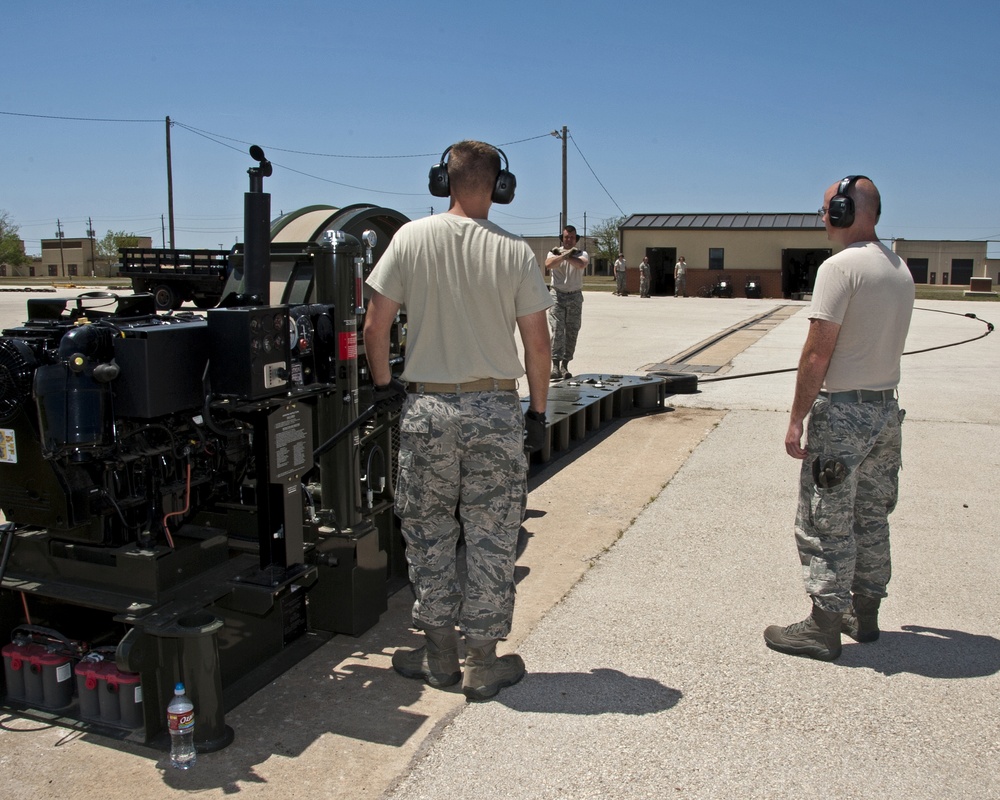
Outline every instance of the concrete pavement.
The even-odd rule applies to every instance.
[[[409,593],[397,593],[379,624],[360,638],[337,637],[228,715],[237,740],[224,751],[203,756],[189,774],[173,771],[151,751],[7,717],[0,721],[0,778],[9,797],[48,798],[91,789],[112,797],[156,798],[193,790],[206,797],[458,797],[468,792],[518,798],[799,798],[815,795],[843,798],[1000,797],[1000,677],[1000,629],[996,605],[997,490],[1000,345],[992,335],[975,343],[904,358],[901,403],[907,409],[900,504],[892,519],[895,575],[881,617],[884,633],[876,644],[845,643],[843,657],[831,664],[782,656],[763,646],[763,627],[800,620],[807,611],[791,529],[799,465],[785,455],[782,444],[794,379],[792,373],[701,384],[700,394],[671,397],[673,411],[614,424],[532,479],[513,635],[500,652],[518,648],[530,673],[492,703],[467,705],[459,692],[434,690],[396,676],[388,665],[392,650],[419,640],[407,630]],[[618,297],[588,292],[575,373],[634,373],[690,348],[720,330],[787,303],[779,301]],[[982,324],[938,311],[975,313],[998,322],[1000,304],[919,302],[907,349],[920,349],[976,336]],[[795,366],[808,323],[799,311],[733,357],[729,376]]]

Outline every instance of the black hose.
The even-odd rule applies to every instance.
[[[377,410],[376,406],[372,405],[354,420],[343,427],[312,452],[315,460],[332,448],[345,436],[356,428],[363,424],[376,414]]]
[[[975,341],[984,338],[994,331],[994,325],[972,313],[953,312],[944,310],[915,307],[914,310],[942,313],[969,318],[982,322],[986,327],[986,331],[977,336],[966,339],[960,341],[902,353],[903,356],[914,355],[957,346]],[[796,367],[757,372],[698,379],[699,383],[710,383],[745,378],[797,372]]]

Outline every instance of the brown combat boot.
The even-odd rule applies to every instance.
[[[827,661],[833,661],[841,655],[842,648],[840,638],[843,613],[825,611],[814,604],[811,615],[804,620],[785,627],[774,625],[768,627],[764,632],[765,643],[768,647],[779,652]]]
[[[408,678],[421,679],[433,687],[442,688],[456,684],[462,678],[458,656],[458,632],[453,626],[424,629],[426,646],[411,650],[397,650],[392,657],[392,666],[400,674]]]
[[[524,677],[526,669],[523,660],[517,653],[496,657],[497,640],[479,640],[466,637],[466,654],[463,681],[463,691],[468,701],[474,702],[487,700],[493,697],[503,688],[514,685]]]
[[[879,638],[880,632],[878,625],[878,614],[881,598],[854,594],[852,601],[852,609],[844,614],[841,631],[860,643],[866,643],[875,641]]]

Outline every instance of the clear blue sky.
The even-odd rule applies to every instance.
[[[33,254],[60,220],[67,237],[84,236],[89,216],[99,238],[111,229],[150,235],[159,247],[167,203],[164,118],[170,116],[177,247],[227,247],[242,239],[243,193],[248,189],[249,143],[262,145],[276,170],[265,182],[275,214],[308,205],[370,203],[387,206],[414,218],[445,210],[446,202],[427,193],[427,171],[447,145],[462,138],[478,138],[504,147],[519,183],[513,205],[493,208],[495,221],[520,235],[556,234],[561,203],[561,143],[548,132],[568,126],[569,220],[581,228],[625,212],[808,212],[820,207],[824,188],[847,173],[867,173],[883,191],[882,238],[1000,239],[1000,133],[1000,3],[990,0],[827,2],[521,2],[341,2],[302,0],[76,2],[13,0],[5,6],[4,73],[0,95],[0,210],[7,211]]]

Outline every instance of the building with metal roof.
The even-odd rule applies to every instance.
[[[750,278],[756,279],[766,297],[796,297],[810,292],[819,266],[833,251],[821,219],[816,213],[694,213],[632,214],[620,226],[622,248],[630,267],[629,290],[634,291],[638,286],[637,266],[645,255],[651,264],[651,294],[674,294],[673,266],[683,254],[687,264],[687,294],[700,294],[711,290],[724,275],[739,292]]]

